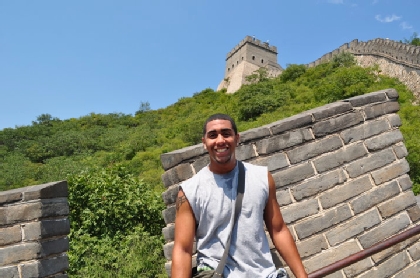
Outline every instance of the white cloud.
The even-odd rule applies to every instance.
[[[381,17],[381,15],[377,15],[376,14],[375,19],[379,21],[379,22],[388,23],[399,20],[400,19],[402,18],[399,16],[397,16],[393,14],[392,16],[387,16],[384,18]]]
[[[404,21],[405,22],[403,22],[399,25],[403,28],[402,29],[406,30],[407,29],[411,29],[414,27],[408,24],[410,23],[408,23]]]
[[[343,3],[344,0],[327,0],[328,3],[335,4],[344,4],[344,1]]]

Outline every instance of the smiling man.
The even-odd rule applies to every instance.
[[[210,157],[210,163],[190,179],[181,184],[176,204],[175,239],[172,257],[172,277],[192,277],[192,257],[194,238],[196,239],[197,257],[197,273],[193,274],[194,277],[212,277],[223,255],[225,247],[229,237],[231,238],[228,255],[223,271],[223,277],[253,278],[258,277],[284,277],[282,272],[276,269],[272,259],[267,239],[264,230],[264,222],[276,248],[297,278],[307,276],[292,236],[283,220],[276,197],[276,190],[274,180],[265,167],[244,163],[245,173],[245,189],[240,214],[236,221],[232,224],[232,217],[237,195],[239,165],[235,155],[235,149],[239,142],[239,136],[235,122],[230,116],[223,114],[216,114],[209,117],[204,124],[202,142]]]

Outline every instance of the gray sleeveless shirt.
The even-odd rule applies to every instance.
[[[197,251],[197,265],[205,264],[215,269],[221,259],[228,236],[231,231],[231,222],[232,210],[235,206],[237,187],[238,165],[229,173],[221,175],[215,174],[205,167],[190,179],[182,183],[181,187],[192,208],[198,226],[196,231]],[[243,198],[241,214],[233,229],[229,254],[224,271],[224,277],[252,278],[259,277],[266,277],[276,271],[271,255],[268,242],[264,230],[263,215],[269,192],[268,185],[267,168],[245,163],[245,190]]]

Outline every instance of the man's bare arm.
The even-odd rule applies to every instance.
[[[192,255],[193,243],[195,235],[195,218],[193,212],[189,203],[182,189],[180,189],[177,196],[176,205],[175,235],[175,239],[172,257],[172,262],[171,277],[175,278],[182,277],[182,278],[191,277],[192,263]]]
[[[308,276],[305,270],[293,238],[283,219],[276,197],[276,189],[274,180],[271,174],[268,172],[269,192],[269,196],[264,213],[264,218],[267,228],[275,247],[297,278],[304,278]]]

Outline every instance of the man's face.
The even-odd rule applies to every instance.
[[[236,165],[235,152],[236,145],[239,141],[239,135],[235,133],[229,120],[222,120],[218,119],[207,123],[206,128],[206,133],[202,139],[202,141],[210,156],[211,162],[217,164],[213,166],[220,167],[227,166],[227,167]]]

